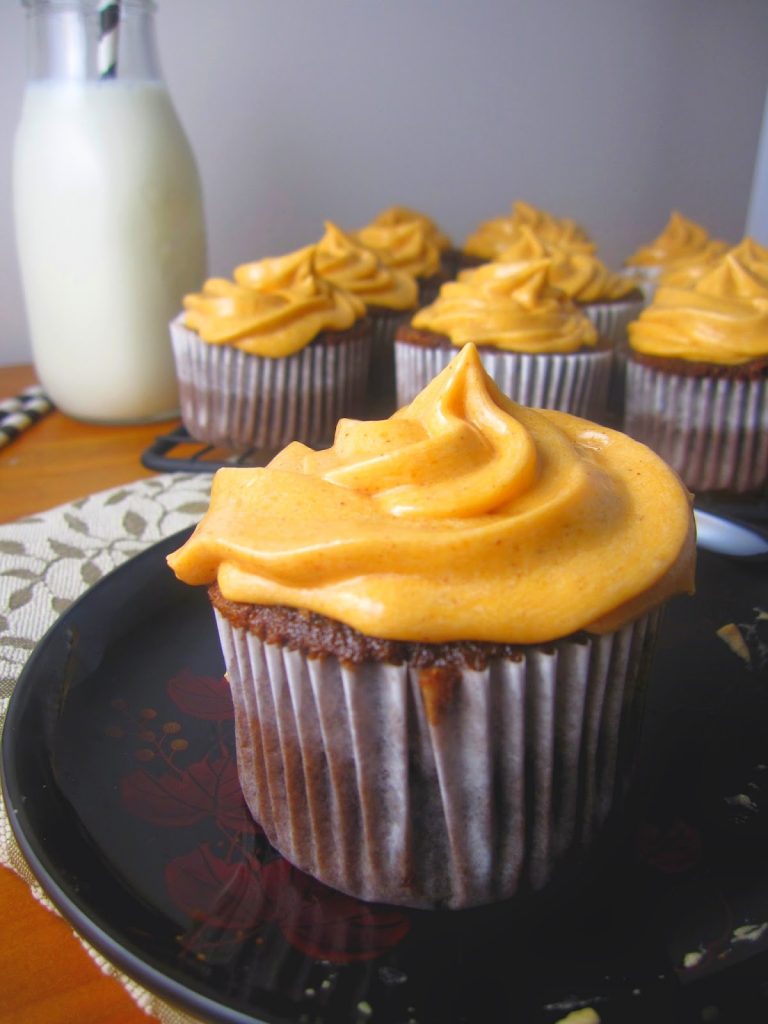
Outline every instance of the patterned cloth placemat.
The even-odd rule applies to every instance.
[[[35,645],[64,610],[101,577],[153,544],[198,521],[208,505],[211,477],[207,474],[167,473],[94,494],[36,515],[0,525],[0,731],[4,723],[10,698],[21,670]],[[79,940],[104,973],[117,978],[141,1009],[164,1024],[193,1024],[195,1018],[173,1007],[140,986],[104,958],[78,935]],[[56,911],[21,854],[0,799],[0,864],[13,869],[25,880],[35,898],[50,909]]]

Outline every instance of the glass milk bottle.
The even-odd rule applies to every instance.
[[[200,183],[194,157],[174,109],[156,58],[153,0],[122,0],[118,3],[95,0],[21,0],[27,12],[28,78],[14,149],[13,187],[17,246],[35,368],[46,391],[61,411],[81,420],[106,423],[148,422],[177,414],[178,395],[168,326],[186,292],[198,290],[206,275],[206,243]]]

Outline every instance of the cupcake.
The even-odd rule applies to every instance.
[[[515,242],[498,256],[497,262],[516,262],[545,259],[550,259],[549,279],[552,285],[565,293],[592,321],[600,337],[617,346],[625,341],[627,324],[639,315],[645,300],[638,283],[629,276],[613,272],[594,253],[585,248],[571,248],[556,242],[549,242],[539,236],[527,225],[519,229]]]
[[[567,248],[555,242],[548,242],[536,235],[530,227],[524,225],[519,230],[516,242],[498,257],[500,262],[547,258],[552,260],[549,275],[552,285],[562,290],[593,323],[599,338],[612,346],[613,356],[608,394],[608,407],[614,419],[621,422],[623,416],[627,338],[627,325],[638,316],[645,304],[645,295],[638,282],[630,275],[612,272],[594,253],[585,248]]]
[[[528,410],[506,399],[484,371],[476,349],[468,344],[412,404],[382,422],[341,421],[333,448],[319,452],[291,444],[265,468],[220,470],[215,474],[209,510],[189,540],[168,559],[180,580],[209,585],[234,701],[238,773],[245,799],[273,845],[294,865],[332,887],[364,900],[422,907],[471,907],[539,890],[591,847],[626,790],[659,610],[671,595],[692,589],[695,546],[689,496],[674,473],[653,452],[623,435],[560,412]]]
[[[295,254],[277,272],[265,273],[259,282],[255,273],[250,275],[251,285],[217,278],[206,281],[201,292],[184,296],[184,311],[171,323],[171,337],[179,387],[182,422],[194,439],[237,452],[252,448],[272,452],[296,437],[311,445],[329,444],[338,417],[362,413],[370,358],[370,327],[362,300],[332,284],[314,272],[312,247]]]
[[[404,207],[392,207],[382,211],[369,223],[354,233],[354,237],[364,245],[374,250],[387,266],[410,274],[416,278],[419,286],[419,303],[423,304],[432,300],[443,282],[454,275],[454,263],[450,255],[450,241],[430,218],[425,215]]]
[[[629,328],[630,356],[627,368],[626,430],[653,448],[677,470],[691,491],[740,495],[763,491],[768,481],[768,263],[748,261],[743,257],[748,248],[738,247],[728,253],[691,288],[659,287],[653,302]]]
[[[418,306],[419,288],[415,277],[406,271],[385,264],[376,253],[330,222],[326,222],[324,235],[317,244],[314,266],[320,275],[357,296],[365,303],[372,329],[372,345],[368,389],[371,398],[393,401],[395,390],[394,355],[394,337],[398,326],[412,315]]]
[[[514,263],[492,262],[462,274],[459,281],[444,284],[436,301],[418,312],[408,325],[399,327],[395,342],[397,405],[406,405],[452,360],[456,348],[470,342],[477,345],[489,374],[507,395],[523,405],[557,409],[598,419],[605,413],[612,358],[611,346],[599,341],[592,321],[550,282],[551,259]]]
[[[638,248],[625,262],[627,268],[643,281],[649,300],[662,274],[668,271],[684,268],[687,263],[693,262],[704,263],[715,260],[724,254],[728,247],[725,241],[712,238],[704,227],[686,218],[677,211],[673,211],[661,233],[649,243]]]
[[[695,286],[714,266],[722,260],[724,253],[720,243],[713,243],[696,255],[675,261],[666,269],[662,271],[659,277],[659,284],[679,288],[687,288]],[[746,237],[730,251],[738,259],[753,267],[764,266],[763,273],[768,273],[768,250],[750,237]]]
[[[521,201],[515,201],[510,214],[482,222],[466,239],[462,251],[462,264],[464,268],[476,266],[480,263],[499,259],[503,253],[521,242],[521,229],[525,229],[544,242],[557,244],[560,248],[594,253],[596,245],[583,228],[570,218],[559,218]]]
[[[390,227],[399,225],[417,223],[427,236],[431,238],[439,250],[443,264],[443,271],[451,272],[451,263],[455,250],[451,239],[432,218],[420,211],[404,206],[395,205],[382,210],[375,216],[371,224],[375,226]]]

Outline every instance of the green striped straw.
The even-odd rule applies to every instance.
[[[119,0],[100,0],[98,8],[99,18],[98,59],[98,70],[100,79],[108,79],[115,78],[117,73],[117,56],[120,13]]]

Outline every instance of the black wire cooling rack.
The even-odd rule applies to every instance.
[[[221,466],[246,466],[264,464],[274,453],[251,448],[236,453],[229,450],[196,440],[180,425],[169,432],[158,436],[154,441],[141,455],[141,463],[146,468],[161,472],[171,471],[184,472],[212,473]]]

